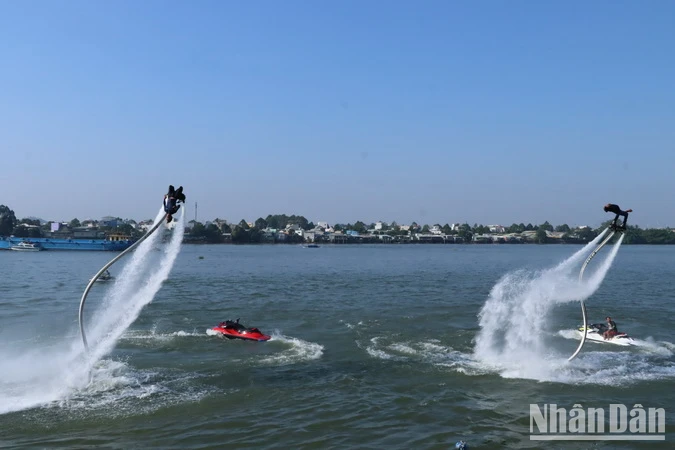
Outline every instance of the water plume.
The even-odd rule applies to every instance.
[[[553,329],[559,327],[558,323],[549,319],[557,305],[588,299],[599,288],[614,260],[623,239],[623,233],[604,259],[594,269],[588,268],[583,281],[579,280],[580,264],[606,234],[606,230],[591,242],[555,267],[538,271],[518,270],[507,274],[496,283],[479,314],[480,330],[475,339],[474,358],[479,361],[506,374],[525,377],[544,378],[563,364],[569,355],[556,354],[547,339]]]

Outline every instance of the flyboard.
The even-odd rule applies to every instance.
[[[579,328],[581,336],[581,340],[577,349],[568,359],[569,362],[578,355],[583,347],[589,335],[589,330],[592,334],[597,332],[589,328],[587,317],[587,312],[584,300],[580,300],[583,322],[583,326]],[[620,228],[611,226],[603,232],[611,231],[607,236],[595,249],[587,258],[581,268],[579,276],[579,282],[583,281],[583,275],[586,268],[589,263],[593,258],[618,232],[620,234],[624,231]],[[589,339],[596,340],[595,335]],[[599,337],[602,337],[601,333]]]
[[[132,245],[122,252],[101,268],[89,282],[82,296],[79,308],[79,324],[82,341],[86,351],[88,352],[89,350],[84,327],[84,307],[87,296],[92,287],[103,273],[110,267],[125,255],[133,250],[157,230],[167,219],[168,213],[165,213],[160,220],[158,220],[148,232]],[[173,187],[170,185],[170,194]],[[182,187],[180,189],[182,192]]]

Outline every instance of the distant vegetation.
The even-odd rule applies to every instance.
[[[348,232],[377,238],[383,235],[389,236],[395,239],[428,234],[432,228],[447,236],[458,236],[463,242],[470,243],[475,242],[474,236],[491,236],[501,241],[502,236],[526,236],[522,241],[541,243],[585,243],[590,241],[609,225],[609,220],[596,229],[586,227],[572,228],[565,224],[554,226],[548,222],[538,225],[520,223],[505,227],[502,233],[491,232],[489,226],[478,224],[472,226],[467,223],[453,226],[446,224],[419,225],[415,222],[404,227],[394,222],[390,224],[379,223],[378,230],[375,224],[358,221],[352,224],[334,224],[326,235],[333,233],[343,234]],[[281,214],[262,217],[250,224],[244,219],[235,225],[219,219],[205,223],[190,221],[186,227],[186,241],[191,242],[218,243],[228,242],[237,243],[269,243],[273,242],[294,243],[304,243],[303,232],[316,231],[317,227],[303,216]],[[0,205],[0,236],[41,237],[50,231],[51,222],[42,223],[38,220],[26,218],[18,220],[12,210],[4,205]],[[629,225],[625,233],[624,244],[645,244],[650,245],[675,244],[675,230],[668,228],[653,228],[643,229],[638,226]],[[113,227],[97,224],[97,228],[102,231],[124,234],[137,238],[144,233],[133,220],[124,220],[117,218],[118,224]],[[76,217],[68,225],[73,229],[83,225]],[[505,238],[503,242],[515,242]],[[550,237],[552,233],[556,234],[555,238]],[[378,238],[374,242],[382,242]]]
[[[0,236],[7,236],[12,235],[17,237],[30,238],[36,238],[48,236],[51,229],[52,221],[42,223],[40,220],[27,218],[17,219],[13,210],[4,205],[0,205]],[[129,236],[135,238],[141,237],[144,231],[137,229],[136,222],[132,220],[124,220],[120,218],[115,218],[116,226],[109,226],[97,222],[93,224],[95,229],[109,233],[116,233]],[[73,219],[66,225],[70,230],[83,226],[78,219]]]
[[[217,219],[206,226],[198,222],[191,221],[188,227],[189,234],[192,238],[211,243],[227,242],[229,237],[233,243],[251,243],[280,242],[270,235],[269,229],[274,229],[287,232],[287,227],[293,225],[305,231],[313,230],[315,226],[302,216],[270,215],[266,219],[258,218],[251,227],[244,219],[234,226],[223,223],[220,227],[216,223],[222,222]],[[524,232],[534,232],[532,238],[525,241],[545,244],[562,243],[586,243],[592,240],[612,222],[608,220],[595,230],[589,227],[572,228],[565,224],[554,226],[547,222],[539,225],[527,224],[514,224],[504,228],[504,233],[491,233],[488,226],[477,224],[472,226],[467,223],[460,225],[454,229],[448,224],[442,226],[435,224],[444,235],[453,235],[463,238],[463,242],[474,243],[474,236],[483,235],[499,236],[504,235],[519,235]],[[418,233],[427,234],[433,225],[419,225],[414,221],[408,229],[403,229],[395,222],[374,231],[375,224],[359,221],[352,223],[332,225],[334,232],[354,231],[362,235],[376,236],[385,234],[394,237],[398,236],[402,237]],[[638,226],[629,225],[624,240],[624,244],[675,244],[675,229],[643,229]],[[287,233],[283,243],[300,243],[305,240],[297,233]],[[549,238],[547,232],[563,233],[560,238]]]

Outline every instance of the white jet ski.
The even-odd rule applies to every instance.
[[[589,324],[586,338],[593,341],[618,345],[623,346],[629,346],[636,345],[633,339],[625,333],[621,332],[609,339],[605,340],[603,336],[604,332],[607,331],[607,325],[603,323],[598,323],[594,324]],[[584,331],[584,327],[580,326],[577,331],[582,338]]]

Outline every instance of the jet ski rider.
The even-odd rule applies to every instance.
[[[603,335],[604,340],[608,340],[612,338],[618,334],[618,331],[616,323],[610,318],[612,317],[607,316],[606,319],[608,327],[607,331],[604,332]]]

